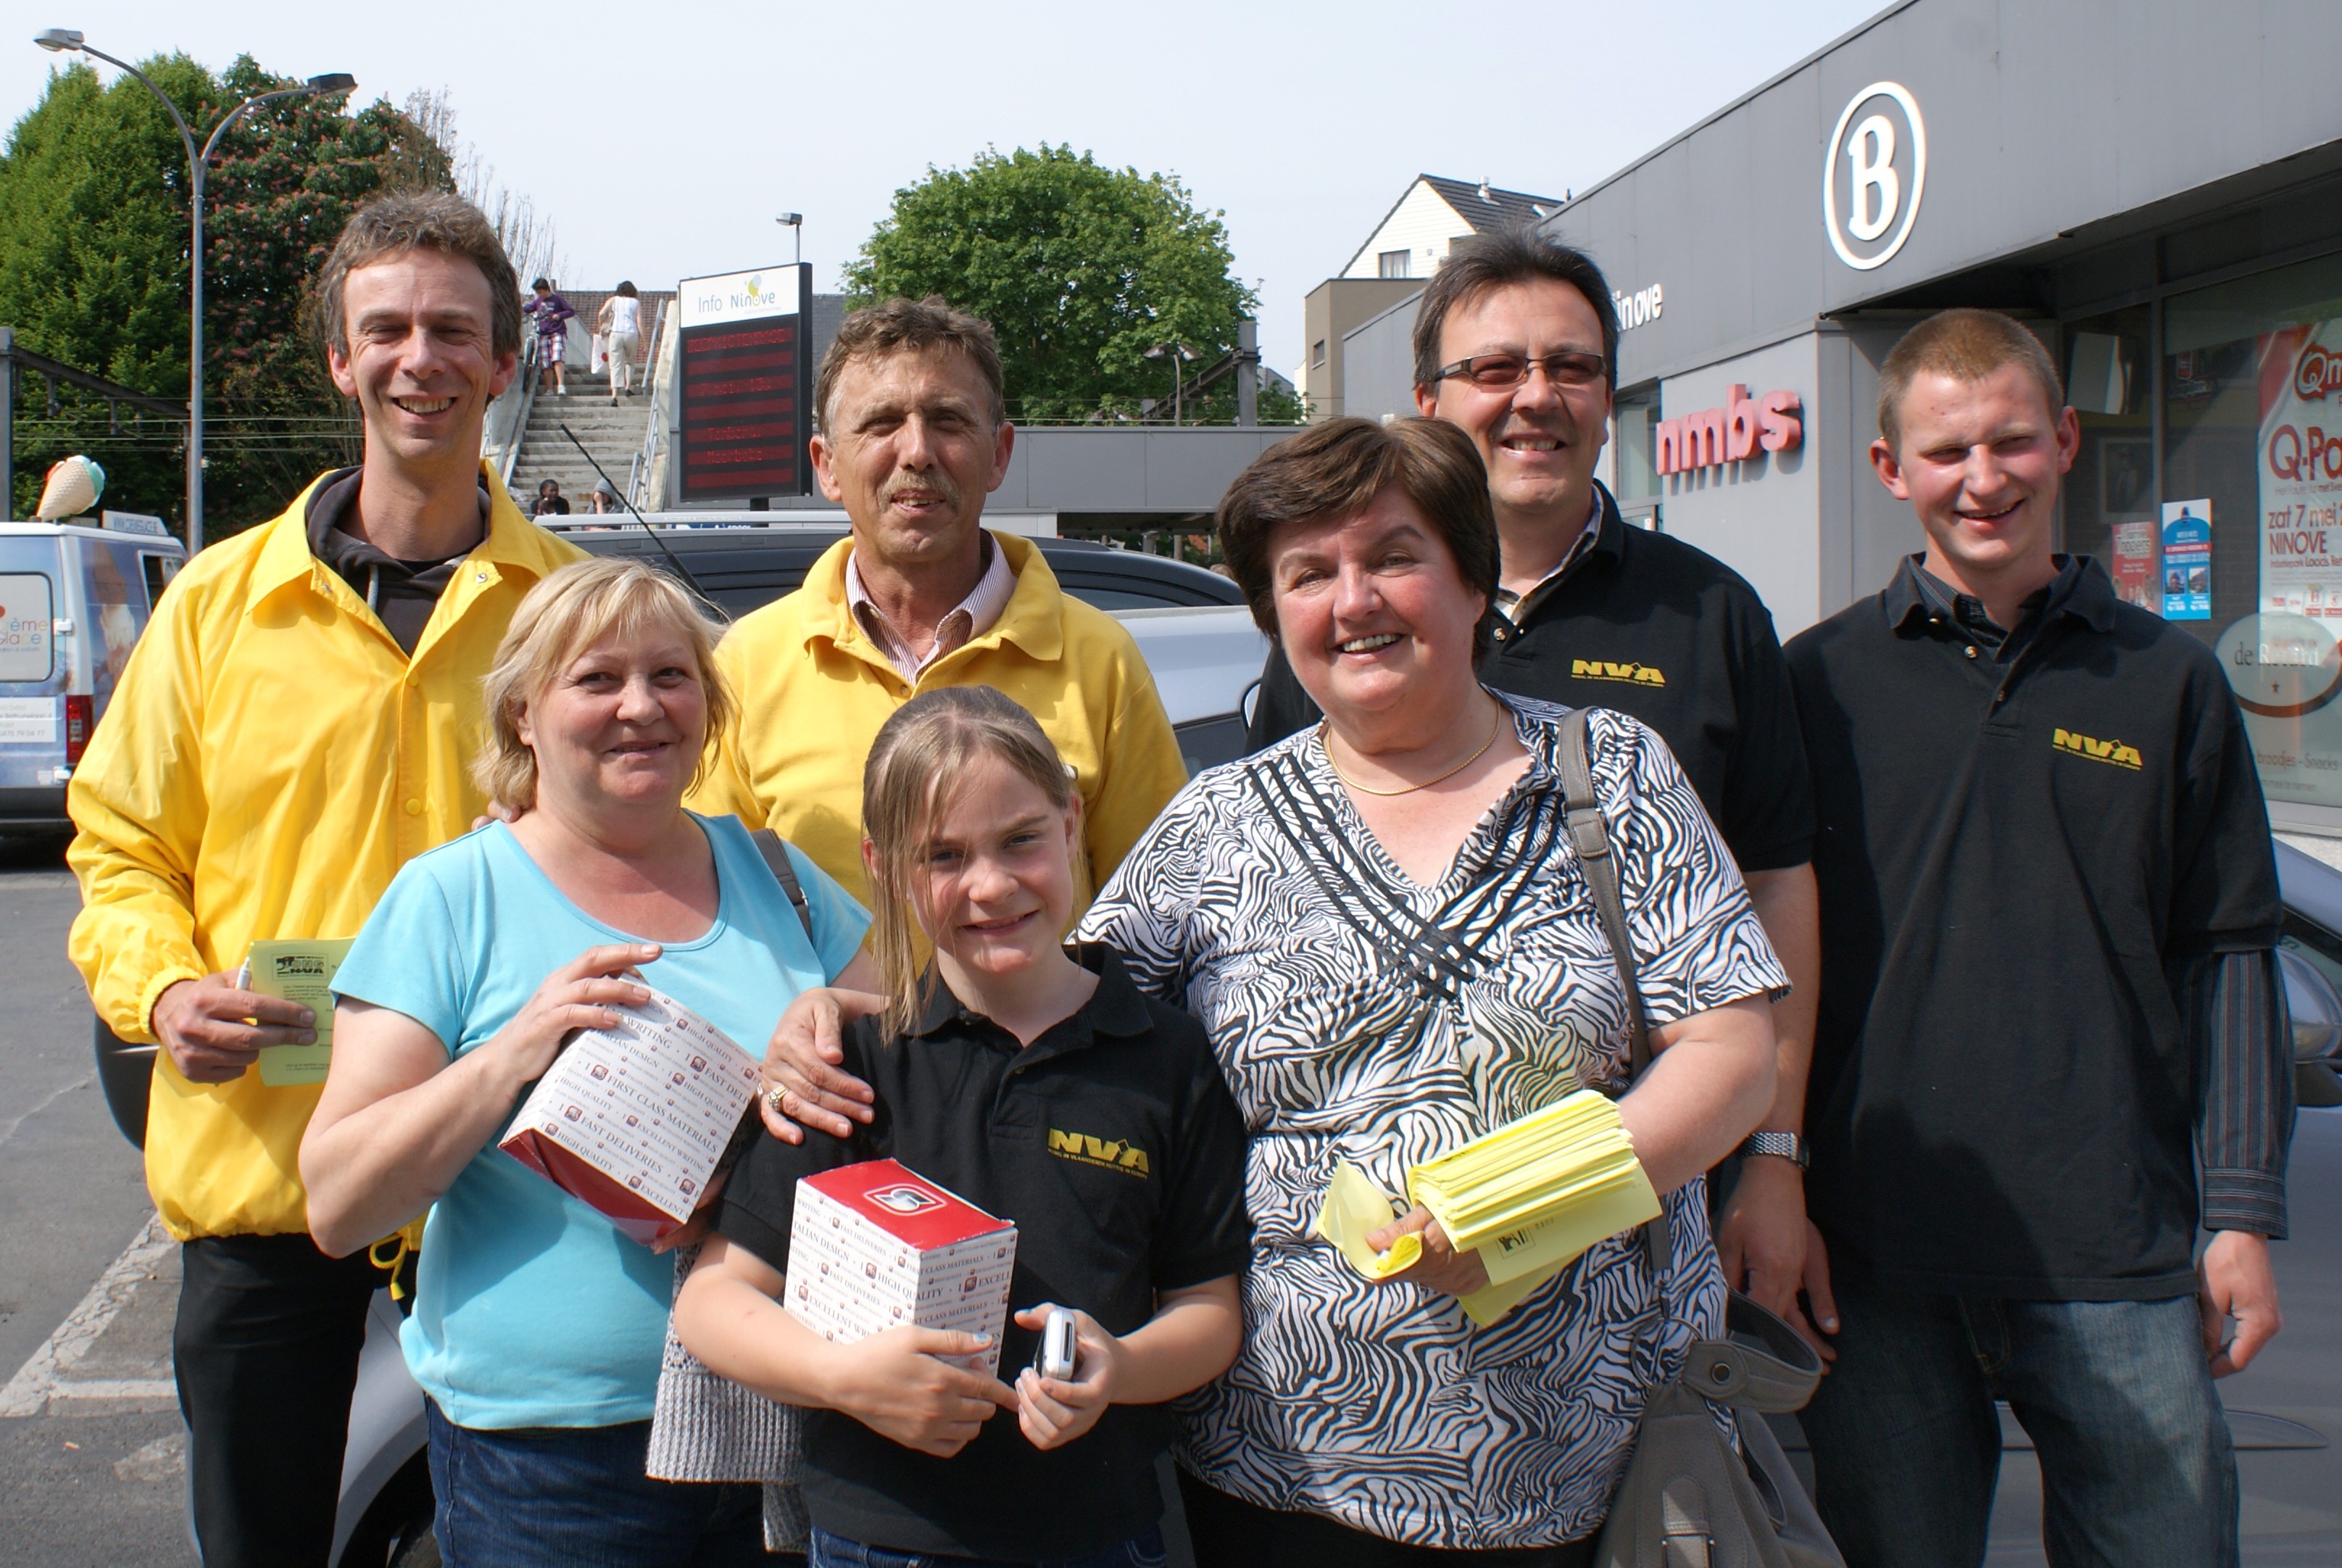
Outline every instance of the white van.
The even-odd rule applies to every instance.
[[[0,832],[67,828],[65,788],[160,594],[186,558],[184,546],[173,537],[73,524],[0,522]]]

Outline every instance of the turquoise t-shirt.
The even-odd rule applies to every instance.
[[[412,1375],[454,1423],[482,1429],[600,1426],[650,1418],[673,1283],[673,1262],[623,1236],[599,1213],[499,1149],[501,1128],[432,1209],[418,1264],[415,1307],[401,1332]],[[489,1039],[515,1017],[552,972],[596,944],[643,940],[593,920],[560,893],[503,824],[496,823],[416,858],[401,871],[361,931],[333,984],[339,995],[393,1009],[419,1021],[458,1057]],[[669,944],[644,974],[647,982],[706,1018],[757,1057],[787,1004],[801,990],[828,983],[854,959],[869,923],[865,910],[793,845],[788,852],[812,913],[815,944],[740,822],[695,816],[714,847],[721,897],[716,921],[696,942]]]

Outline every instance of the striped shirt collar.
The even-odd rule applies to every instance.
[[[1495,610],[1517,624],[1536,601],[1586,554],[1600,537],[1606,511],[1601,488],[1596,484],[1588,519],[1558,564],[1525,594],[1516,594],[1500,585],[1491,602]]]
[[[846,601],[858,624],[906,682],[915,684],[924,668],[994,628],[1016,591],[1017,577],[987,531],[979,531],[986,565],[974,590],[937,623],[933,644],[924,658],[918,657],[870,597],[855,561],[859,549],[848,556],[844,569]]]

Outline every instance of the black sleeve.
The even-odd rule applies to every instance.
[[[1280,646],[1272,646],[1261,675],[1257,700],[1246,726],[1247,751],[1255,753],[1320,722],[1323,713],[1300,684]]]
[[[800,1179],[873,1157],[865,1145],[866,1131],[859,1127],[846,1140],[816,1130],[806,1129],[802,1144],[789,1144],[762,1131],[737,1163],[726,1187],[715,1229],[731,1242],[753,1253],[776,1271],[786,1273],[797,1183]],[[845,1043],[845,1071],[866,1076],[850,1026]]]
[[[1152,1283],[1157,1291],[1177,1290],[1240,1273],[1249,1253],[1251,1228],[1244,1203],[1246,1133],[1238,1108],[1226,1086],[1202,1026],[1186,1014],[1149,1000],[1167,1050],[1191,1064],[1181,1100],[1161,1217],[1152,1248]]]
[[[2166,961],[2204,952],[2247,951],[2276,946],[2281,913],[2274,851],[2264,798],[2247,735],[2223,673],[2207,649],[2195,662],[2190,683],[2193,744],[2179,782],[2171,856],[2171,909],[2166,934]]]
[[[1733,654],[1736,737],[1728,764],[1718,828],[1743,874],[1790,868],[1811,862],[1815,823],[1813,793],[1790,674],[1769,614],[1752,595],[1736,608]]]

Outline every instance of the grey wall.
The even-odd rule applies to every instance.
[[[1344,352],[1343,413],[1378,420],[1387,414],[1410,415],[1417,412],[1413,394],[1413,358],[1410,338],[1421,301],[1420,290],[1346,335]]]
[[[1664,285],[1665,314],[1621,341],[1622,383],[1669,374],[1809,329],[1813,320],[2012,255],[2342,137],[2342,95],[2331,90],[2332,64],[2342,57],[2342,5],[2283,0],[1908,0],[1577,198],[1548,227],[1594,254],[1617,290]],[[1898,81],[1916,97],[1927,127],[1928,168],[1918,217],[1903,250],[1867,273],[1846,266],[1828,245],[1820,199],[1825,143],[1850,97],[1877,81]]]
[[[1018,430],[1009,474],[989,504],[1003,510],[1050,513],[1207,513],[1215,509],[1229,484],[1270,444],[1295,432],[1289,427],[1190,426],[1186,427],[1040,427]]]

